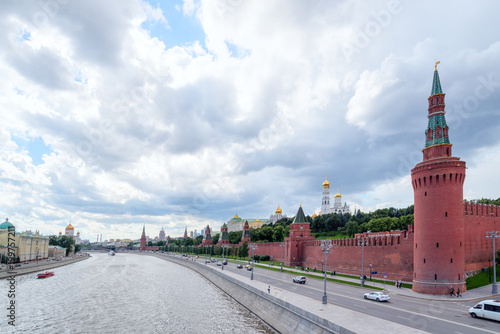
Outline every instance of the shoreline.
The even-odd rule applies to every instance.
[[[14,276],[15,277],[28,274],[44,271],[78,262],[89,258],[91,256],[81,256],[73,258],[57,261],[43,262],[38,264],[23,268],[24,267],[17,267],[13,270],[4,269],[0,270],[0,280],[9,278]]]

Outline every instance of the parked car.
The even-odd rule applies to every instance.
[[[206,259],[208,260],[205,260],[205,263],[210,263],[210,260]]]
[[[235,267],[238,269],[243,269],[243,265],[239,264]]]
[[[306,283],[306,277],[304,276],[297,276],[293,278],[293,282],[295,283],[304,284]]]
[[[221,262],[217,262],[217,266],[221,266],[223,264]]]
[[[227,260],[224,260],[223,263],[225,265],[229,264],[228,263]]]
[[[379,301],[388,301],[390,300],[390,296],[387,294],[383,292],[371,292],[369,293],[365,293],[364,295],[364,299],[369,299]]]

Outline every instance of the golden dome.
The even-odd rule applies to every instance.
[[[236,213],[235,216],[233,218],[239,219],[238,215]]]
[[[313,215],[310,217],[314,218],[317,217],[317,216],[314,212]]]
[[[318,214],[319,215],[323,214],[322,213],[321,209]]]
[[[337,194],[333,197],[337,198],[342,196],[341,195],[338,191]]]
[[[67,229],[74,230],[74,228],[71,224],[71,223],[65,228]]]
[[[323,183],[323,188],[328,188],[330,187],[330,183],[328,182],[327,177],[325,177],[325,181]]]
[[[260,222],[259,218],[258,220],[257,218],[256,222]]]
[[[62,235],[62,232],[60,230],[59,235]]]
[[[275,212],[277,214],[281,214],[282,212],[282,210],[278,204],[278,207]]]

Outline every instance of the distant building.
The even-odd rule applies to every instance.
[[[330,206],[330,184],[326,177],[323,183],[323,195],[321,207],[321,210],[318,215],[333,213],[343,214],[351,212],[349,207],[346,202],[342,206],[342,200],[341,195],[338,191],[334,198],[334,206],[332,209]]]
[[[269,223],[274,223],[283,218],[287,218],[286,214],[282,214],[282,210],[278,204],[278,208],[275,210],[275,214],[271,214],[269,221]]]
[[[74,233],[74,228],[71,223],[65,228],[65,235],[69,237],[71,237],[75,240],[75,244],[81,244],[80,234],[79,230],[75,236]],[[61,233],[60,234],[61,236]]]
[[[163,226],[159,234],[159,239],[160,241],[164,241],[165,239],[165,232]]]
[[[147,246],[147,244],[145,232],[145,226],[144,224],[142,234],[140,240],[140,250],[143,251],[151,250],[156,251],[154,250],[159,250],[159,246]]]
[[[244,222],[248,224],[250,228],[259,228],[266,224],[267,224],[271,221],[268,219],[244,219],[240,218],[237,214],[227,222],[228,232],[242,231],[244,226]]]
[[[8,232],[11,231],[15,231],[15,226],[9,222],[7,217],[4,223],[0,224],[0,247],[3,248],[3,247],[7,248],[7,245],[11,244],[13,238],[14,247],[13,247],[15,255],[19,257],[20,261],[34,261],[48,258],[48,254],[49,238],[39,233],[39,231],[31,232],[33,231],[27,231],[20,233],[18,232],[13,235]]]

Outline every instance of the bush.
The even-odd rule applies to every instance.
[[[263,261],[268,261],[270,260],[270,256],[268,255],[264,255],[260,257],[260,260]]]

